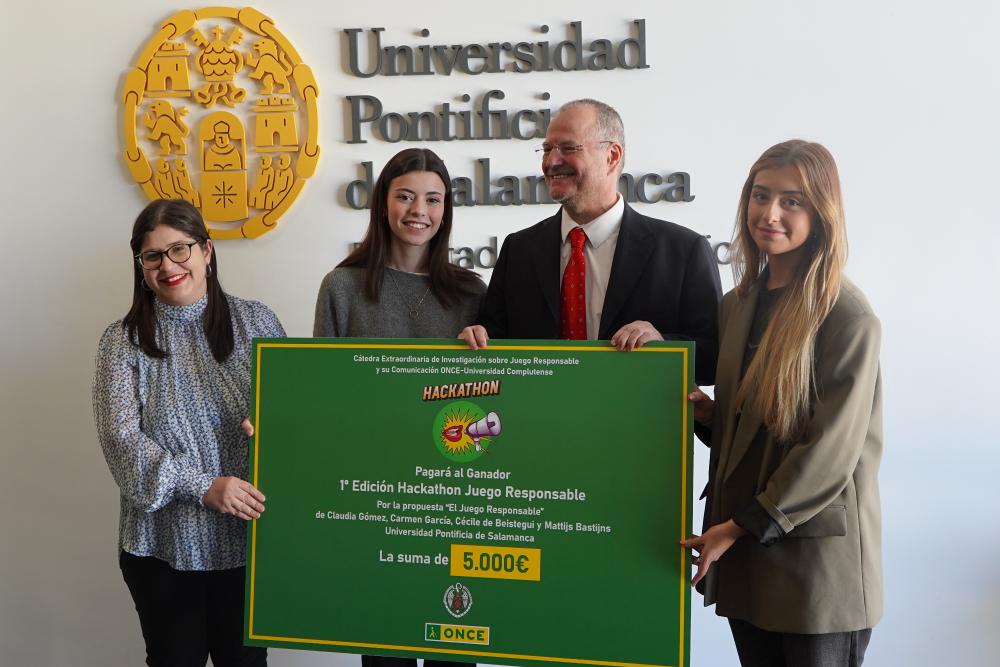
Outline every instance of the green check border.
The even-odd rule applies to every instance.
[[[292,645],[301,645],[441,653],[474,657],[495,658],[615,667],[675,667],[688,665],[687,656],[689,629],[685,623],[685,610],[690,598],[690,553],[682,547],[677,547],[681,553],[681,573],[679,603],[679,652],[677,665],[666,665],[586,659],[448,648],[442,648],[267,635],[257,633],[254,628],[257,519],[250,526],[247,580],[249,599],[245,628],[247,639],[262,642],[280,642]],[[254,421],[252,483],[259,487],[259,440],[262,429],[260,418],[260,382],[264,349],[325,348],[368,350],[443,350],[472,352],[465,344],[291,342],[286,339],[254,339]],[[684,401],[682,409],[681,448],[681,533],[677,540],[686,540],[691,529],[688,513],[689,492],[688,427],[688,401]],[[611,345],[491,344],[488,351],[563,351],[600,353],[619,352]],[[673,347],[668,344],[649,344],[630,352],[641,354],[678,353],[683,355],[682,395],[686,395],[690,389],[687,385],[691,350],[687,347]]]

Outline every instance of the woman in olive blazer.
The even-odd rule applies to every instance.
[[[877,472],[882,451],[881,397],[879,365],[880,324],[860,290],[841,275],[847,247],[839,181],[833,157],[819,144],[791,140],[768,149],[754,165],[742,191],[733,251],[738,286],[721,301],[720,351],[714,402],[699,390],[692,393],[696,419],[713,427],[704,533],[683,542],[698,553],[692,560],[699,566],[693,580],[719,615],[728,617],[743,665],[861,665],[872,627],[882,615],[881,532]]]

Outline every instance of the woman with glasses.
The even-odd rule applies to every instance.
[[[769,148],[751,168],[740,198],[732,255],[737,287],[723,298],[720,313],[720,347],[714,402],[698,389],[691,394],[697,420],[713,429],[704,533],[682,543],[697,552],[695,583],[703,583],[706,604],[716,604],[716,613],[728,618],[741,664],[805,667],[861,666],[873,627],[882,615],[880,508],[877,476],[882,448],[881,389],[879,364],[880,324],[860,289],[843,276],[847,242],[839,179],[833,156],[820,144],[791,140]]]
[[[323,279],[317,300],[313,336],[322,337],[405,338],[452,338],[477,317],[485,287],[477,274],[449,263],[449,243],[452,226],[452,193],[450,176],[442,160],[430,150],[413,148],[401,151],[388,162],[378,178],[371,197],[370,218],[367,232],[359,247]],[[362,656],[362,667],[414,667],[415,659]],[[425,667],[454,663],[425,660]]]
[[[107,327],[98,347],[93,394],[96,425],[104,455],[121,493],[119,564],[138,613],[149,665],[204,665],[209,655],[216,666],[266,665],[266,649],[242,646],[245,521],[260,517],[265,497],[247,481],[246,416],[249,412],[251,344],[253,337],[283,337],[281,324],[268,306],[227,295],[220,286],[215,249],[198,210],[183,200],[156,200],[139,214],[132,229],[133,302],[126,316]]]

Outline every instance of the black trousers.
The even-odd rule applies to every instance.
[[[204,667],[210,655],[215,667],[266,667],[266,648],[244,646],[242,642],[244,610],[244,567],[215,571],[177,571],[164,561],[151,557],[142,557],[121,551],[119,564],[137,610],[147,653],[146,664],[152,667]]]
[[[416,659],[408,658],[389,657],[362,655],[362,667],[416,667]],[[423,667],[475,667],[475,663],[459,663],[446,661],[430,660],[424,660]]]
[[[742,667],[861,667],[871,635],[871,629],[837,633],[807,634],[780,633],[767,631],[741,620],[728,619]]]

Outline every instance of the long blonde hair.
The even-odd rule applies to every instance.
[[[776,303],[758,349],[741,382],[736,399],[738,406],[745,401],[762,417],[764,425],[779,442],[790,442],[801,437],[808,422],[813,388],[813,358],[817,332],[838,298],[847,251],[845,222],[838,171],[832,155],[821,144],[790,139],[767,149],[752,166],[741,193],[731,254],[738,294],[744,299],[767,267],[767,257],[752,240],[748,225],[748,205],[755,178],[759,171],[794,166],[799,173],[803,194],[814,210],[810,235],[794,278]]]

